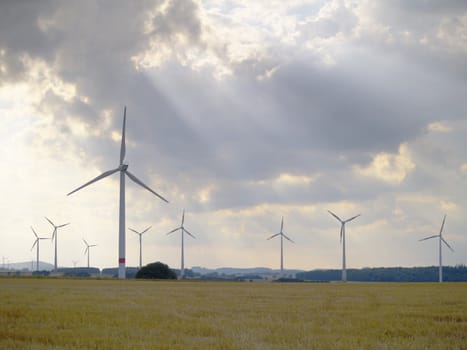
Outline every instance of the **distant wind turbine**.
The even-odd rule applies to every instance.
[[[294,243],[294,241],[292,240],[283,233],[283,216],[281,222],[281,227],[280,232],[269,237],[267,240],[270,240],[276,237],[276,236],[280,236],[281,238],[280,243],[281,241],[280,250],[280,270],[282,275],[283,273],[283,238],[285,238],[291,242]]]
[[[139,269],[141,269],[142,265],[142,235],[146,232],[151,228],[151,226],[147,228],[144,231],[140,232],[139,232],[131,228],[128,229],[139,235]]]
[[[167,233],[167,235],[169,235],[179,230],[181,230],[181,267],[180,278],[183,279],[184,277],[184,233],[186,233],[193,238],[196,238],[193,234],[188,231],[184,226],[184,219],[185,211],[183,210],[181,222],[181,225]]]
[[[32,247],[31,246],[31,250],[36,246],[37,261],[36,266],[36,271],[39,271],[39,258],[40,244],[39,246],[40,240],[50,239],[49,238],[41,237],[38,236],[36,232],[31,225],[31,230],[32,230],[36,238],[36,239]]]
[[[85,256],[87,252],[87,267],[90,268],[90,248],[93,247],[97,246],[97,244],[92,245],[88,244],[88,242],[87,241],[83,239],[84,244],[85,242],[86,248],[84,254]]]
[[[360,214],[359,214],[350,218],[346,220],[341,220],[337,215],[332,212],[328,210],[329,213],[338,220],[341,224],[340,236],[340,240],[342,244],[343,249],[342,262],[342,281],[345,282],[347,281],[346,264],[346,260],[345,231],[345,225],[346,223],[351,221],[360,216],[362,215]]]
[[[441,283],[443,282],[442,265],[442,242],[453,252],[454,252],[453,248],[446,242],[442,236],[442,230],[443,232],[446,216],[447,215],[444,215],[441,227],[438,235],[434,235],[418,240],[422,241],[434,238],[439,238],[439,282]]]
[[[125,106],[124,111],[120,156],[120,163],[118,167],[114,169],[105,172],[88,182],[67,194],[67,196],[91,184],[115,173],[118,171],[120,172],[120,189],[119,212],[119,245],[118,257],[119,255],[118,264],[119,268],[118,273],[118,278],[122,279],[126,278],[125,242],[126,237],[125,234],[125,175],[127,175],[132,181],[146,189],[158,197],[165,202],[168,203],[168,201],[146,185],[134,175],[128,171],[128,165],[125,161],[126,147],[125,142],[126,108]]]
[[[54,228],[51,240],[54,241],[55,241],[55,246],[54,265],[54,269],[56,272],[58,267],[57,260],[57,232],[58,228],[61,228],[66,226],[70,224],[70,223],[63,224],[59,225],[55,225],[51,220],[46,217],[45,218]]]

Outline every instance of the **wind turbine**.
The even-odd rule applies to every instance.
[[[350,218],[346,220],[341,220],[337,215],[332,212],[328,210],[329,213],[334,217],[341,223],[340,238],[343,247],[342,264],[342,281],[345,282],[347,281],[346,264],[346,257],[345,238],[345,225],[346,223],[351,221],[360,216],[362,215],[360,214],[359,214]]]
[[[139,235],[139,269],[141,269],[142,265],[142,235],[146,232],[151,228],[151,226],[147,228],[144,231],[140,232],[137,231],[131,228],[128,229]]]
[[[36,239],[32,247],[31,246],[31,250],[36,246],[37,261],[36,266],[36,271],[39,271],[39,251],[40,249],[39,244],[40,240],[43,240],[48,239],[50,238],[40,237],[38,236],[36,232],[31,225],[31,230],[32,230],[36,238]]]
[[[281,247],[280,266],[281,276],[283,273],[283,238],[285,238],[291,242],[294,243],[294,241],[292,240],[283,233],[283,216],[281,222],[281,227],[280,232],[269,237],[267,240],[273,239],[274,237],[279,236],[281,237]]]
[[[45,218],[54,228],[51,240],[54,241],[55,239],[55,246],[54,265],[54,270],[57,271],[57,266],[58,268],[57,261],[57,232],[58,228],[61,228],[70,224],[70,223],[63,224],[59,225],[55,225],[51,220],[46,217]]]
[[[180,227],[178,227],[174,229],[167,233],[167,235],[169,235],[174,232],[181,230],[181,267],[180,278],[183,279],[184,277],[184,233],[186,233],[193,238],[196,238],[193,234],[188,231],[184,226],[184,219],[185,211],[183,210],[181,223]]]
[[[435,235],[424,238],[419,240],[420,241],[429,240],[427,239],[435,238],[439,238],[439,283],[443,282],[442,267],[442,242],[453,252],[454,252],[453,248],[446,242],[442,236],[442,232],[444,227],[446,217],[446,213],[443,218],[442,224],[438,235]]]
[[[87,241],[83,239],[84,244],[85,242],[86,248],[84,254],[85,256],[87,252],[87,267],[90,268],[90,248],[93,247],[97,246],[96,244],[92,245],[89,245]]]
[[[119,268],[118,273],[118,278],[122,279],[126,278],[125,257],[125,179],[125,174],[134,182],[152,193],[168,204],[168,201],[146,185],[134,175],[128,171],[128,165],[125,161],[126,148],[125,141],[126,110],[126,105],[124,108],[124,113],[121,144],[120,155],[120,162],[118,167],[114,169],[105,172],[67,194],[69,195],[91,184],[115,173],[119,171],[120,173],[120,189],[119,212],[119,240],[118,257],[119,255],[118,264]]]

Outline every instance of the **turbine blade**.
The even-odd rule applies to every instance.
[[[452,252],[454,252],[454,249],[443,239],[445,238],[441,238],[441,239]]]
[[[340,233],[340,243],[342,243],[343,235],[344,227],[344,223],[342,223]]]
[[[131,180],[143,187],[167,203],[168,203],[168,201],[160,195],[154,191],[137,178],[136,177],[136,176],[132,174],[127,170],[125,172]]]
[[[82,255],[86,255],[87,251],[88,253],[89,247],[88,245],[85,249],[84,254]]]
[[[196,237],[194,235],[184,228],[183,231],[184,229],[184,233],[185,231],[190,237],[191,235],[191,237],[196,239]]]
[[[122,165],[126,154],[125,134],[126,122],[126,105],[124,108],[124,114],[122,132],[121,148],[120,153],[120,165]]]
[[[182,229],[182,227],[178,227],[178,228],[172,230],[165,235],[168,235],[181,229]]]
[[[276,234],[275,234],[271,236],[268,238],[266,239],[269,240],[281,234],[282,233],[278,233]]]
[[[117,169],[110,170],[105,172],[93,179],[83,185],[79,187],[67,194],[67,196],[68,196],[91,184],[113,174],[114,173],[120,170],[120,168],[115,168]]]
[[[183,208],[182,217],[182,225],[180,226],[183,226],[184,222],[185,211]]]
[[[284,234],[282,234],[284,238],[285,238],[291,242],[294,243],[296,243]]]
[[[440,230],[439,235],[441,236],[444,226],[446,217],[446,213],[443,218],[442,224]]]
[[[57,228],[65,227],[66,226],[70,224],[71,223],[68,223],[64,224],[57,226]]]
[[[335,214],[329,210],[327,211],[340,222],[342,223],[343,221]]]
[[[146,233],[149,229],[151,229],[152,226],[150,226],[143,231],[142,231],[141,235],[142,234]]]
[[[282,215],[281,224],[281,228],[280,232],[284,231],[283,230],[283,217]]]
[[[57,233],[57,227],[55,227],[53,232],[51,240],[53,241]]]
[[[436,238],[440,236],[438,235],[432,235],[434,236],[430,236],[419,240],[420,241],[429,240],[427,239]]]
[[[84,242],[86,246],[89,246],[88,242],[84,239],[83,238],[83,242]]]
[[[131,228],[127,228],[137,234],[141,234],[139,232]]]
[[[349,222],[362,215],[360,214],[359,214],[355,216],[346,220],[345,219],[345,223]]]
[[[38,237],[38,236],[36,232],[31,225],[31,229],[36,237],[37,239]]]
[[[54,223],[49,219],[46,217],[44,218],[54,227],[55,227]]]
[[[38,241],[38,240],[37,238],[31,248],[32,251],[33,249],[37,243]]]

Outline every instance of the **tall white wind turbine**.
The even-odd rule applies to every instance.
[[[115,173],[119,171],[120,173],[120,189],[119,212],[119,231],[118,268],[119,266],[118,274],[118,278],[122,279],[126,278],[126,271],[125,264],[126,266],[125,253],[125,238],[126,240],[125,231],[125,175],[127,175],[132,181],[151,192],[165,202],[168,203],[168,201],[146,185],[134,175],[128,171],[128,165],[125,161],[126,148],[125,143],[126,108],[125,106],[124,111],[120,156],[120,163],[118,167],[114,169],[106,171],[92,180],[79,187],[67,194],[69,195],[91,184]]]
[[[142,265],[142,235],[148,231],[151,227],[151,226],[140,232],[139,232],[131,228],[128,229],[139,235],[139,269],[141,269]]]
[[[453,248],[448,244],[442,236],[442,230],[443,232],[446,216],[447,215],[444,215],[441,227],[438,235],[434,235],[418,240],[420,241],[429,240],[427,239],[435,238],[439,238],[439,282],[441,283],[443,282],[442,265],[442,243],[443,243],[453,252],[454,252]]]
[[[90,245],[87,241],[83,239],[84,244],[85,242],[86,247],[84,253],[85,256],[87,252],[87,267],[90,268],[90,248],[93,247],[97,246],[97,244]]]
[[[59,225],[55,225],[49,218],[45,217],[45,218],[54,228],[51,240],[54,241],[55,241],[55,246],[54,265],[54,269],[56,272],[58,267],[57,258],[57,232],[58,228],[61,228],[66,226],[70,224],[70,223],[63,224]]]
[[[181,267],[180,278],[183,279],[184,277],[184,234],[186,233],[193,238],[196,238],[193,234],[188,231],[184,226],[184,219],[185,211],[183,210],[181,222],[181,225],[167,233],[167,235],[169,235],[179,230],[181,230]]]
[[[39,260],[40,244],[39,246],[40,240],[50,239],[49,238],[41,237],[39,237],[31,225],[31,230],[32,230],[36,238],[36,239],[32,247],[31,246],[31,250],[36,246],[37,261],[36,264],[36,271],[39,271]]]
[[[280,242],[280,266],[281,276],[283,273],[283,238],[285,238],[291,242],[294,243],[294,241],[292,240],[283,233],[283,216],[281,222],[281,227],[280,232],[269,237],[267,240],[270,240],[276,237],[276,236],[280,236],[281,237]]]
[[[340,236],[340,240],[342,244],[343,249],[342,258],[342,281],[345,282],[347,281],[346,264],[346,260],[345,231],[345,225],[346,223],[351,221],[360,216],[362,215],[360,214],[359,214],[350,218],[346,220],[341,220],[337,215],[332,212],[328,210],[329,213],[338,220],[341,224]]]

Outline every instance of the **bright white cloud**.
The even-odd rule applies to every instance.
[[[383,152],[376,155],[368,166],[364,167],[355,166],[353,170],[361,175],[378,179],[389,183],[400,184],[415,167],[410,155],[407,144],[402,144],[399,148],[398,154],[391,154]]]

